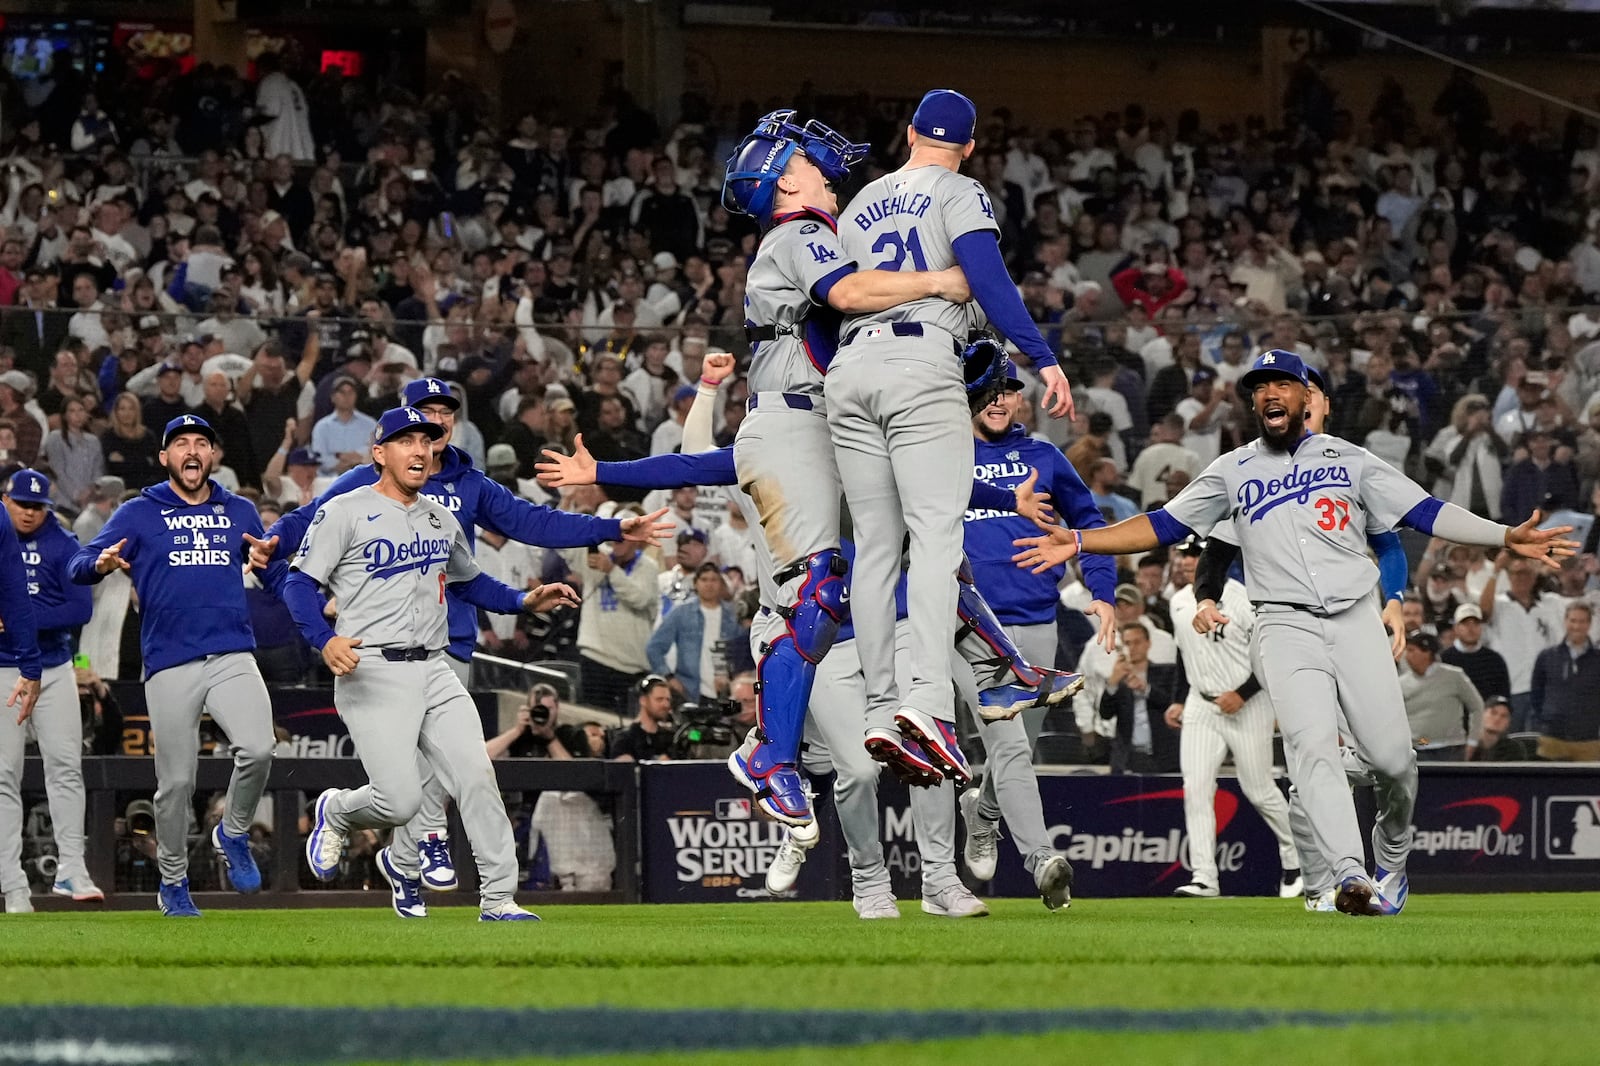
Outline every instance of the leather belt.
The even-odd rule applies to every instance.
[[[396,662],[426,661],[435,653],[431,650],[421,646],[416,646],[405,648],[380,648],[380,652],[385,661]]]

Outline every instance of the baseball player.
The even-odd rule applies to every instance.
[[[1396,914],[1393,901],[1407,890],[1403,871],[1376,870],[1392,891],[1383,895],[1365,870],[1354,807],[1338,752],[1338,713],[1342,709],[1351,734],[1373,772],[1415,789],[1415,758],[1406,724],[1391,713],[1400,699],[1395,671],[1372,669],[1390,653],[1371,594],[1379,574],[1366,555],[1366,535],[1401,525],[1459,543],[1504,547],[1555,568],[1579,546],[1562,537],[1571,527],[1535,530],[1539,514],[1515,529],[1486,520],[1431,496],[1363,448],[1305,429],[1309,382],[1298,355],[1277,349],[1263,353],[1240,382],[1251,394],[1262,437],[1220,457],[1165,507],[1100,530],[1056,529],[1043,536],[1018,540],[1017,564],[1028,567],[1052,567],[1081,550],[1101,554],[1125,554],[1179,541],[1231,517],[1243,550],[1247,582],[1257,615],[1252,654],[1255,674],[1264,680],[1285,740],[1291,778],[1300,792],[1317,848],[1330,863],[1339,884],[1334,906],[1346,915]]]
[[[840,216],[841,238],[847,257],[879,271],[942,270],[959,263],[978,306],[928,298],[849,317],[826,380],[827,417],[859,549],[852,589],[858,646],[869,692],[869,722],[890,717],[959,785],[972,777],[955,733],[950,645],[957,590],[949,579],[961,563],[962,519],[969,488],[949,473],[972,465],[973,444],[960,356],[971,332],[988,318],[1028,356],[1046,384],[1045,404],[1053,416],[1071,415],[1070,387],[1007,274],[1000,254],[994,209],[981,182],[959,175],[960,163],[972,153],[976,110],[969,98],[948,89],[926,93],[906,132],[911,155],[903,168],[868,184]],[[909,611],[911,634],[911,684],[902,692],[895,681],[893,594],[906,535],[910,534]]]
[[[406,384],[401,395],[403,405],[417,409],[445,432],[433,444],[429,477],[422,493],[457,515],[472,548],[479,525],[518,542],[553,548],[592,546],[610,540],[629,540],[648,545],[672,528],[660,520],[664,512],[621,520],[564,512],[523,500],[479,470],[465,451],[451,444],[460,403],[444,380],[422,377]],[[418,762],[425,776],[423,801],[415,820],[394,835],[392,846],[398,867],[409,870],[419,865],[425,886],[438,892],[456,889],[458,880],[448,846],[444,787],[429,774],[425,759]],[[317,508],[340,495],[377,482],[380,474],[368,463],[346,472],[312,503],[284,515],[268,532],[274,558],[286,558],[302,541]],[[447,590],[450,644],[445,659],[465,685],[469,684],[472,654],[478,637],[477,613],[453,587]]]
[[[90,618],[93,605],[91,589],[71,583],[66,566],[79,547],[77,539],[59,522],[50,507],[51,480],[40,472],[26,468],[12,475],[1,498],[21,546],[20,554],[35,615],[42,671],[40,695],[31,718],[45,770],[46,790],[59,863],[51,893],[81,902],[103,900],[103,894],[89,876],[84,859],[85,794],[81,766],[83,750],[82,720],[72,659],[73,635]],[[27,882],[20,865],[23,813],[19,790],[27,729],[26,724],[0,720],[0,883],[8,897],[17,892],[19,908],[28,900]],[[15,673],[19,661],[8,633],[0,634],[0,669]]]
[[[1373,853],[1380,868],[1391,872],[1391,886],[1379,885],[1380,891],[1397,912],[1402,909],[1408,892],[1393,872],[1406,870],[1410,849],[1414,791],[1397,782],[1375,776],[1347,741],[1338,749],[1350,784],[1374,786],[1379,804],[1372,836]],[[1197,608],[1193,625],[1197,633],[1209,633],[1229,620],[1217,606],[1240,551],[1229,538],[1231,531],[1225,523],[1214,530],[1197,562],[1193,578]],[[1397,533],[1369,534],[1368,541],[1376,556],[1383,604],[1381,619],[1390,635],[1392,655],[1397,659],[1404,647],[1405,631],[1402,615],[1403,596],[1409,582],[1408,561]],[[1336,888],[1332,869],[1316,848],[1298,791],[1292,784],[1287,792],[1289,824],[1300,860],[1307,911],[1333,913]],[[1320,373],[1308,366],[1307,428],[1314,433],[1322,433],[1330,408],[1326,384]],[[1391,713],[1404,718],[1403,704],[1394,706]],[[1341,736],[1347,738],[1350,730],[1341,724]]]
[[[422,495],[433,457],[431,446],[445,431],[413,407],[385,411],[373,432],[372,455],[380,480],[322,503],[295,557],[283,597],[300,628],[335,676],[335,703],[371,782],[359,789],[328,789],[319,796],[306,854],[314,876],[327,881],[336,874],[349,830],[401,826],[414,817],[423,798],[419,751],[456,799],[482,871],[480,921],[537,920],[513,901],[516,877],[514,841],[485,748],[480,720],[462,682],[445,660],[448,637],[447,584],[459,584],[464,601],[504,614],[578,602],[567,585],[543,585],[522,593],[479,571],[464,531],[447,507]],[[393,890],[395,909],[402,917],[423,917],[417,872],[400,867],[388,848],[379,854],[379,870]],[[323,617],[323,588],[338,601],[337,633]]]
[[[73,582],[91,584],[117,569],[129,571],[139,599],[146,700],[155,747],[157,856],[161,874],[158,907],[168,917],[200,917],[188,891],[186,837],[191,818],[201,715],[208,713],[227,735],[235,761],[223,818],[212,834],[212,844],[225,861],[232,886],[243,894],[259,890],[261,877],[249,849],[249,828],[265,787],[274,743],[270,700],[256,664],[241,566],[263,533],[256,509],[248,499],[229,493],[209,477],[215,460],[216,431],[200,416],[182,415],[166,423],[159,457],[170,477],[117,509],[98,535],[72,557],[68,569]],[[280,590],[287,569],[279,562],[266,568],[261,578],[268,589]]]
[[[5,622],[0,637],[0,678],[11,683],[7,707],[18,707],[16,721],[0,724],[0,882],[6,913],[32,913],[30,888],[21,866],[21,837],[23,818],[20,789],[21,766],[25,744],[24,724],[32,714],[41,692],[42,660],[35,606],[17,535],[10,520],[0,521],[0,618]],[[81,852],[82,802],[77,822]]]
[[[1205,543],[1194,537],[1182,542],[1173,559],[1173,581],[1180,586],[1170,601],[1174,632],[1188,686],[1188,698],[1165,709],[1167,725],[1180,731],[1180,751],[1191,880],[1174,891],[1179,897],[1210,898],[1220,895],[1216,855],[1215,797],[1217,776],[1225,756],[1232,751],[1240,786],[1278,841],[1282,871],[1279,897],[1293,899],[1302,892],[1301,863],[1290,829],[1287,804],[1274,779],[1272,762],[1273,714],[1271,703],[1252,669],[1250,648],[1255,619],[1243,584],[1229,579],[1219,602],[1232,621],[1202,634],[1193,625],[1197,607],[1192,571]]]
[[[818,122],[797,126],[793,110],[769,113],[730,156],[721,198],[727,210],[755,217],[765,229],[748,274],[746,333],[753,346],[747,416],[739,426],[732,451],[740,488],[755,504],[750,524],[759,524],[771,556],[773,593],[752,631],[759,681],[755,747],[734,757],[734,775],[753,789],[763,811],[785,824],[803,828],[813,821],[809,798],[796,765],[817,663],[826,655],[847,612],[846,569],[839,547],[839,478],[823,400],[823,375],[834,356],[842,314],[884,310],[909,301],[932,298],[963,303],[970,295],[960,270],[860,270],[838,238],[834,187],[867,152]]]
[[[975,880],[992,881],[998,860],[999,823],[1003,814],[1013,841],[1048,907],[1064,906],[1069,898],[1073,872],[1067,860],[1049,844],[1031,753],[1043,723],[1044,709],[1025,710],[1020,718],[991,720],[981,712],[989,694],[974,692],[971,671],[953,669],[960,697],[977,714],[987,759],[982,788],[963,791],[960,802],[967,833],[963,859]],[[1011,565],[1012,540],[1029,534],[1027,519],[1010,512],[972,507],[965,513],[964,547],[976,588],[994,608],[999,623],[1031,662],[1052,664],[1056,655],[1058,586],[1065,577],[1065,566],[1036,576]],[[1006,488],[1022,482],[1035,470],[1058,511],[1073,525],[1088,528],[1105,524],[1085,484],[1061,452],[1049,442],[1033,439],[1016,419],[1022,400],[1023,383],[1007,360],[998,392],[978,407],[972,419],[975,447],[974,477]],[[1087,612],[1098,619],[1098,638],[1107,644],[1115,639],[1115,613],[1111,603],[1116,582],[1113,560],[1087,556],[1082,562],[1084,580],[1094,598]]]

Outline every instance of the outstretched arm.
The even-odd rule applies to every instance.
[[[536,465],[539,481],[547,487],[561,487],[601,483],[648,489],[675,488],[693,485],[737,485],[732,446],[695,454],[670,453],[626,462],[596,462],[584,446],[580,434],[575,454],[569,457],[548,449],[544,453],[546,460]]]
[[[1017,539],[1014,543],[1020,550],[1012,559],[1019,566],[1041,574],[1081,553],[1118,556],[1151,550],[1160,545],[1175,543],[1192,532],[1161,510],[1139,514],[1112,526],[1096,529],[1076,530],[1056,527],[1049,533],[1038,537]]]

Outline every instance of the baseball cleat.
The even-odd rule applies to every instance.
[[[785,833],[784,839],[766,873],[765,886],[768,894],[781,895],[791,890],[807,857],[808,850],[819,840],[819,834],[814,833],[807,836],[791,830]]]
[[[443,835],[431,833],[418,842],[418,863],[421,883],[425,888],[438,892],[454,891],[458,886],[458,877],[448,845],[448,838]]]
[[[1353,916],[1381,916],[1384,912],[1375,886],[1365,876],[1350,876],[1341,881],[1334,902],[1335,909],[1341,913]]]
[[[987,689],[979,693],[978,714],[986,721],[1007,720],[1030,708],[1054,705],[1083,689],[1084,679],[1080,674],[1041,669],[1042,679],[1038,685],[1032,686],[1014,683]]]
[[[260,873],[250,850],[248,835],[238,836],[227,834],[219,823],[213,830],[211,839],[214,850],[226,864],[228,879],[236,891],[246,894],[258,891],[262,883]]]
[[[1220,892],[1217,887],[1200,881],[1193,881],[1174,890],[1174,896],[1182,898],[1216,898],[1220,896]]]
[[[158,906],[162,915],[169,917],[202,917],[201,913],[192,901],[188,888],[189,882],[186,878],[177,884],[161,883],[158,895]]]
[[[376,854],[376,864],[381,875],[391,889],[391,900],[394,911],[402,918],[427,918],[427,909],[421,895],[421,882],[419,878],[406,878],[395,866],[392,860],[391,848],[385,847]]]
[[[4,903],[5,913],[10,914],[33,913],[35,909],[32,904],[30,891],[26,888],[9,890],[4,893]]]
[[[1286,899],[1296,898],[1304,894],[1304,882],[1301,871],[1297,869],[1290,869],[1283,872],[1279,888],[1279,898]]]
[[[313,824],[306,843],[306,853],[309,867],[314,876],[321,881],[332,881],[337,874],[346,843],[345,835],[327,824],[327,805],[342,790],[331,788],[321,793],[315,803]]]
[[[1071,865],[1063,855],[1054,855],[1040,866],[1035,875],[1036,886],[1047,909],[1054,911],[1069,908],[1071,904],[1071,890],[1074,880],[1074,872]]]
[[[758,808],[776,821],[789,826],[802,827],[814,824],[812,808],[805,780],[792,764],[766,764],[760,741],[752,745],[748,736],[744,745],[729,755],[727,762],[730,771],[737,780],[754,794]],[[757,768],[769,765],[763,773]]]
[[[961,793],[958,801],[966,829],[966,839],[963,851],[963,860],[973,880],[987,882],[994,878],[997,865],[999,830],[997,823],[983,818],[979,813],[980,789],[970,788]]]
[[[895,719],[902,732],[921,745],[929,760],[948,778],[963,788],[972,781],[971,770],[960,748],[953,723],[945,722],[914,708],[902,707],[896,714]]]
[[[1336,913],[1335,900],[1335,892],[1331,888],[1319,894],[1307,894],[1304,899],[1305,911],[1313,913]]]
[[[899,919],[900,915],[895,897],[891,893],[884,892],[865,897],[857,897],[853,899],[853,907],[861,920]]]
[[[888,767],[904,784],[916,787],[932,787],[941,784],[944,779],[943,773],[928,757],[922,746],[896,730],[875,727],[866,733],[865,746],[872,758]]]
[[[1386,871],[1381,867],[1376,867],[1378,900],[1382,916],[1397,916],[1404,908],[1409,896],[1409,884],[1406,872],[1402,870],[1392,872]]]
[[[539,916],[532,912],[523,909],[511,900],[505,900],[499,903],[488,906],[480,912],[479,921],[540,921]]]
[[[972,894],[963,884],[956,883],[930,894],[924,894],[920,908],[929,915],[952,918],[984,917],[990,913],[985,903]]]
[[[56,879],[52,887],[52,895],[69,898],[76,902],[98,902],[104,900],[104,893],[86,874]]]

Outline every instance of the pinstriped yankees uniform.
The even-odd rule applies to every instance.
[[[1219,607],[1230,622],[1202,636],[1191,625],[1198,610],[1192,583],[1175,593],[1170,604],[1174,633],[1189,685],[1180,734],[1180,754],[1192,879],[1217,888],[1215,797],[1217,775],[1226,754],[1231,750],[1241,788],[1278,840],[1283,869],[1297,869],[1301,865],[1292,837],[1287,802],[1274,781],[1272,762],[1274,710],[1265,690],[1256,691],[1233,716],[1224,714],[1210,697],[1237,690],[1252,677],[1251,642],[1256,619],[1243,584],[1229,579]]]

